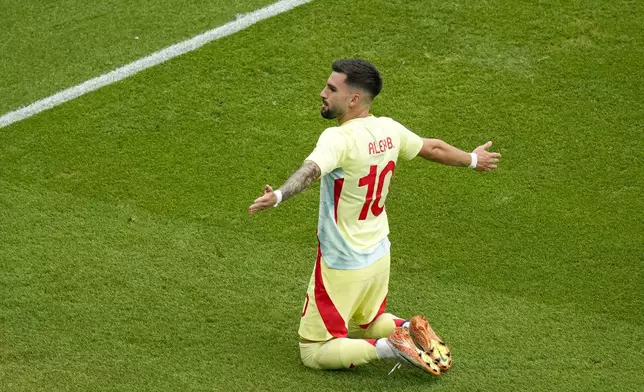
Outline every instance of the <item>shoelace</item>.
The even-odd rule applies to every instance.
[[[402,365],[400,362],[397,362],[391,370],[389,371],[388,376],[392,374],[395,370],[403,366]]]
[[[390,371],[389,370],[388,376],[392,374],[395,370],[403,366],[401,361],[398,361]],[[427,360],[422,356],[424,355],[429,356],[428,354],[424,352],[417,348],[418,349],[416,349],[423,360],[424,361],[427,363]]]

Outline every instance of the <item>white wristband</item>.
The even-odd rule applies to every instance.
[[[277,202],[275,203],[273,207],[276,207],[281,203],[282,199],[282,191],[278,189],[279,190],[275,190],[274,193],[275,194],[277,198]]]
[[[470,154],[471,158],[471,162],[469,166],[467,167],[474,169],[477,167],[478,159],[478,157],[476,153],[475,152],[471,152]]]

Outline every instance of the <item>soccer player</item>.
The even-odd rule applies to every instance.
[[[332,72],[320,94],[322,100],[321,115],[327,119],[337,119],[338,126],[327,128],[320,136],[314,151],[305,159],[303,165],[277,190],[266,184],[263,194],[249,207],[249,214],[275,207],[303,191],[316,179],[321,178],[318,230],[318,245],[317,258],[306,295],[299,331],[301,358],[305,366],[316,369],[332,369],[349,368],[380,359],[391,359],[398,362],[392,371],[402,363],[408,363],[436,376],[452,365],[450,349],[433,330],[425,317],[416,315],[408,321],[385,312],[389,278],[390,254],[389,230],[385,204],[398,159],[410,160],[417,156],[446,165],[469,167],[482,172],[496,169],[500,154],[488,151],[491,141],[468,153],[437,139],[423,139],[391,118],[370,115],[371,102],[381,92],[382,82],[379,72],[370,62],[359,59],[342,59],[332,63]]]

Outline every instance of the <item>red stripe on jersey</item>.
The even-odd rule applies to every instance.
[[[309,294],[307,293],[306,292],[305,303],[303,310],[301,314],[302,318],[305,315],[308,308],[309,302]]]
[[[383,314],[386,308],[386,304],[387,298],[386,295],[377,313],[373,319],[368,323],[366,324],[360,325],[360,328],[365,329],[367,329],[379,316]]]
[[[315,280],[314,291],[316,304],[321,317],[329,333],[336,338],[341,338],[346,337],[348,332],[344,320],[333,303],[324,285],[321,268],[321,252],[320,245],[318,242],[318,251],[315,269]]]
[[[339,178],[334,181],[334,214],[336,224],[338,221],[337,213],[338,209],[338,205],[342,190],[344,182],[344,178]]]
[[[377,339],[362,339],[364,340],[370,344],[375,347],[376,345],[376,343]]]

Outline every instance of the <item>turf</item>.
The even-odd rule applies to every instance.
[[[175,43],[233,20],[235,16],[270,4],[272,0],[196,1],[143,0],[134,2],[114,0],[91,3],[75,0],[36,1],[0,0],[0,23],[3,27],[0,31],[0,72],[3,76],[0,85],[0,114],[12,110],[94,77]]]
[[[450,2],[356,1],[351,3],[329,0],[310,3],[174,60],[0,131],[0,377],[4,391],[111,391],[350,390],[567,391],[642,390],[644,357],[644,281],[643,162],[644,73],[641,69],[644,8],[637,2],[557,1],[458,1]],[[386,378],[389,364],[379,363],[348,371],[314,372],[299,363],[296,331],[305,289],[314,259],[318,185],[273,211],[250,218],[246,209],[267,182],[279,186],[314,146],[318,134],[329,124],[318,117],[319,94],[333,59],[345,56],[366,56],[380,67],[386,83],[373,112],[394,117],[422,135],[441,138],[466,150],[491,139],[504,157],[500,170],[488,175],[416,161],[399,164],[387,207],[390,218],[393,268],[388,309],[401,316],[424,313],[452,347],[455,367],[439,379],[405,368]]]

